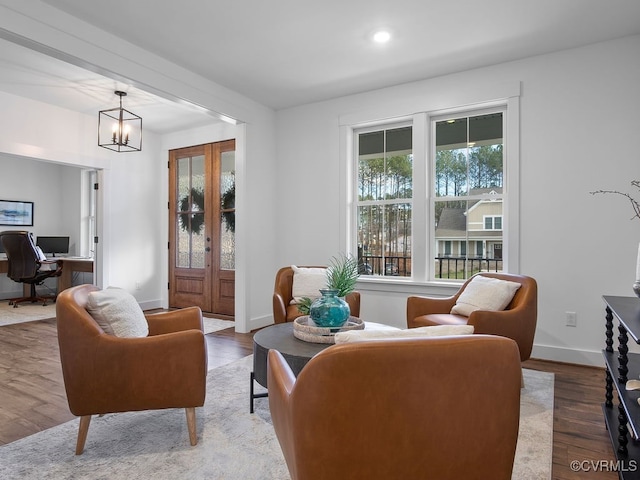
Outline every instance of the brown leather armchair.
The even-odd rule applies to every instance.
[[[122,338],[106,334],[86,310],[89,292],[99,289],[91,285],[80,285],[63,291],[59,294],[56,306],[58,336],[64,383],[70,410],[75,415],[81,417],[76,449],[76,455],[82,454],[92,414],[172,408],[185,408],[191,445],[197,445],[195,408],[204,405],[206,389],[207,361],[206,343],[202,330],[202,314],[197,306],[174,311],[146,315],[150,336],[141,338]]]
[[[294,321],[298,317],[302,315],[295,304],[291,305],[290,303],[293,298],[292,293],[294,271],[289,265],[280,269],[276,274],[273,298],[273,316],[276,324]],[[350,309],[350,315],[356,317],[360,316],[360,292],[352,292],[345,297]],[[327,268],[320,266],[306,266],[303,268]]]
[[[474,333],[499,335],[515,340],[519,348],[521,362],[529,359],[531,354],[537,321],[537,283],[533,278],[520,275],[501,273],[479,273],[478,275],[520,283],[521,285],[509,305],[502,311],[475,311],[468,317],[450,313],[458,298],[473,277],[467,280],[455,295],[447,298],[411,297],[407,298],[407,322],[408,328],[412,328],[424,326],[450,324],[466,324],[474,326]]]
[[[268,358],[268,398],[273,425],[287,464],[292,480],[341,479],[478,479],[507,480],[511,478],[518,434],[520,403],[520,369],[517,346],[513,340],[495,336],[469,335],[469,336],[382,340],[331,346],[313,357],[296,378],[281,354],[271,349]]]

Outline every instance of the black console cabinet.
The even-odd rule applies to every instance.
[[[606,346],[603,351],[606,367],[605,401],[602,405],[604,416],[618,464],[619,477],[625,480],[640,479],[640,422],[640,390],[626,391],[625,385],[628,379],[640,380],[640,354],[629,353],[628,343],[630,337],[636,344],[640,344],[640,299],[636,297],[603,296],[606,307]],[[614,318],[618,321],[618,348],[614,351]],[[614,387],[618,398],[618,405],[614,407]]]

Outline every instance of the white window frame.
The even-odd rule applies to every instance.
[[[78,255],[88,257],[95,257],[94,246],[94,238],[97,234],[97,196],[95,190],[94,185],[98,183],[98,175],[96,170],[82,170],[82,177],[81,194],[82,198],[81,207],[81,232],[79,245],[80,250],[75,253]]]
[[[357,254],[357,232],[356,215],[353,198],[356,193],[357,171],[354,145],[354,132],[368,126],[379,127],[409,121],[413,123],[413,169],[412,277],[367,277],[360,280],[362,290],[442,294],[452,292],[451,288],[462,282],[444,282],[433,277],[434,226],[427,212],[432,212],[431,184],[432,172],[427,176],[427,166],[432,167],[431,148],[433,134],[430,127],[432,118],[452,114],[471,114],[477,110],[501,107],[505,109],[503,184],[508,187],[503,195],[503,271],[513,273],[520,273],[519,247],[520,242],[519,201],[520,151],[520,103],[521,87],[519,80],[502,84],[475,85],[471,88],[449,95],[448,100],[454,107],[446,108],[436,92],[420,100],[406,99],[391,107],[385,106],[378,110],[348,114],[339,118],[339,146],[342,174],[340,184],[341,199],[340,224],[340,238],[345,252]],[[425,222],[417,222],[423,217]],[[406,112],[419,112],[407,115]],[[427,179],[422,182],[415,179]]]
[[[413,231],[413,199],[415,196],[411,198],[395,199],[391,200],[387,199],[372,201],[360,201],[358,198],[358,164],[359,154],[357,142],[353,141],[354,154],[353,152],[354,163],[353,168],[354,174],[352,178],[352,185],[353,199],[352,197],[353,210],[352,214],[356,223],[355,230],[350,230],[355,237],[355,249],[353,246],[347,251],[357,258],[357,210],[359,206],[376,205],[383,207],[390,205],[405,204],[410,204],[412,208],[412,233]],[[390,130],[407,127],[412,127],[412,133],[414,128],[412,121],[404,118],[402,121],[371,125],[366,126],[353,129],[353,137],[355,138],[359,135],[384,130]],[[412,167],[412,191],[415,183],[415,161]],[[412,261],[414,246],[411,242]],[[384,270],[386,264],[386,260],[381,263]],[[414,237],[413,232],[409,241],[412,242]],[[380,276],[375,276],[375,278],[380,278]]]

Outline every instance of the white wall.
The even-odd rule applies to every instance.
[[[120,154],[111,152],[115,157],[109,170],[105,170],[104,181],[100,184],[104,191],[106,209],[102,218],[107,222],[101,235],[103,245],[108,247],[108,252],[104,252],[104,265],[110,274],[106,286],[111,285],[124,288],[133,293],[144,308],[152,308],[161,306],[160,300],[167,280],[162,277],[163,265],[166,261],[166,239],[163,243],[162,219],[166,212],[167,199],[162,195],[159,172],[166,168],[166,159],[160,157],[159,138],[146,130],[144,144],[142,152]]]
[[[74,255],[79,253],[80,193],[80,169],[53,163],[37,161],[29,158],[21,158],[0,154],[0,199],[7,200],[29,201],[34,203],[34,225],[22,227],[14,226],[0,226],[0,230],[26,230],[32,233],[34,238],[40,235],[70,236],[69,254]],[[22,285],[12,281],[3,274],[0,278],[0,298],[8,298],[21,295]],[[55,280],[47,280],[47,286],[55,289]]]
[[[588,192],[601,188],[630,191],[629,181],[640,178],[639,159],[634,141],[640,130],[640,61],[640,35],[367,93],[277,112],[278,180],[278,257],[280,265],[324,263],[343,248],[340,236],[340,180],[344,172],[340,164],[339,118],[370,112],[412,113],[426,103],[442,108],[462,106],[451,102],[473,92],[507,82],[521,82],[520,244],[520,273],[535,277],[539,285],[539,315],[533,356],[571,362],[602,365],[600,350],[604,345],[604,315],[603,294],[632,295],[640,228],[640,220],[628,221],[633,213],[628,203],[621,198],[591,196]],[[405,326],[406,295],[438,291],[437,287],[387,283],[375,287],[362,281],[358,288],[363,293],[362,314],[365,320]],[[565,327],[566,311],[577,312],[577,327]],[[451,287],[440,293],[450,294]]]
[[[80,190],[80,169],[63,165],[4,155],[0,153],[0,199],[34,202],[34,225],[30,227],[21,227],[1,226],[1,230],[27,230],[33,233],[34,237],[40,235],[70,235],[70,254],[77,254],[75,249],[80,240],[78,223],[80,216],[79,194]]]

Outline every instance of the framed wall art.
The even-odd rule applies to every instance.
[[[33,213],[34,203],[22,201],[0,200],[0,225],[7,226],[33,226]]]

